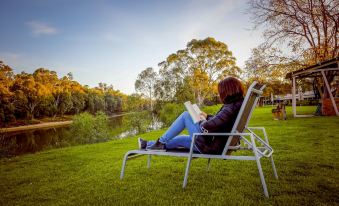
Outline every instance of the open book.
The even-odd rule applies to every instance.
[[[196,123],[200,121],[202,117],[204,120],[204,117],[200,116],[201,111],[197,105],[198,104],[194,104],[192,105],[190,101],[188,101],[184,103],[185,106],[187,110],[192,118],[194,123]]]

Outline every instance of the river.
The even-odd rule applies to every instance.
[[[29,153],[32,153],[53,148],[57,148],[75,145],[80,143],[70,141],[69,126],[65,126],[63,127],[31,130],[19,133],[8,133],[0,134],[0,157],[8,157],[16,155],[21,155]],[[114,140],[123,138],[158,129],[163,125],[156,115],[146,112],[139,112],[133,113],[117,115],[110,117],[108,122],[110,130],[110,136],[106,139],[110,140]]]

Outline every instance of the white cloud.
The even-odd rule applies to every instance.
[[[47,24],[47,23],[35,21],[32,21],[27,23],[27,24],[30,28],[32,33],[34,36],[49,35],[57,34],[58,32],[58,30],[54,27]]]

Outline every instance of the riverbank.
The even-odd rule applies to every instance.
[[[291,109],[288,108],[288,121],[272,121],[271,108],[257,108],[254,112],[254,117],[250,124],[252,126],[264,126],[267,131],[270,143],[274,150],[275,163],[280,180],[275,180],[268,160],[263,159],[262,163],[270,198],[264,197],[255,162],[249,161],[230,161],[212,160],[210,171],[206,172],[207,159],[193,159],[186,190],[181,188],[186,164],[186,158],[164,157],[152,157],[151,168],[147,170],[147,157],[143,156],[129,161],[125,171],[125,179],[121,181],[119,177],[123,156],[128,150],[137,149],[137,137],[153,140],[162,135],[164,130],[155,131],[133,137],[102,143],[76,146],[50,150],[22,156],[0,159],[0,205],[221,205],[225,204],[234,205],[337,205],[339,200],[337,183],[339,170],[338,151],[335,145],[339,145],[338,117],[328,117],[291,118]]]
[[[3,133],[7,133],[22,132],[31,130],[42,129],[54,128],[67,126],[71,124],[72,124],[73,121],[62,121],[60,122],[52,122],[42,123],[30,125],[20,126],[16,127],[2,128],[0,130],[0,134]]]
[[[72,124],[73,121],[72,120],[62,121],[53,121],[45,122],[53,119],[46,119],[46,118],[42,120],[37,120],[35,121],[39,121],[42,123],[38,123],[20,126],[10,127],[0,128],[0,134],[9,133],[16,133],[28,131],[32,130],[43,129],[55,128],[68,126]],[[138,113],[139,112],[128,112],[126,113],[121,113],[112,115],[107,118],[112,118],[126,115]],[[67,116],[67,119],[72,119],[72,116]]]

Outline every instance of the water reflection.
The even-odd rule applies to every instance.
[[[68,128],[64,128],[35,130],[13,135],[11,134],[2,134],[0,137],[0,157],[6,156],[19,155],[28,153],[32,153],[46,149],[62,147],[71,145],[68,139]]]
[[[43,150],[62,147],[79,144],[79,142],[74,142],[74,138],[70,134],[70,129],[66,126],[61,128],[43,129],[31,131],[27,131],[19,134],[0,134],[0,157],[6,157],[14,155],[20,155],[28,153],[32,153]],[[110,117],[108,123],[111,130],[110,135],[107,139],[109,140],[116,139],[120,139],[142,133],[161,128],[163,124],[158,117],[148,112],[142,112],[138,113],[128,114],[125,115]]]
[[[151,113],[147,112],[139,112],[141,113],[119,116],[111,118],[110,117],[109,124],[111,129],[112,127],[112,138],[115,139],[120,139],[128,136],[132,136],[137,134],[142,133],[148,132],[153,130],[160,129],[163,125],[163,124],[157,116]]]

